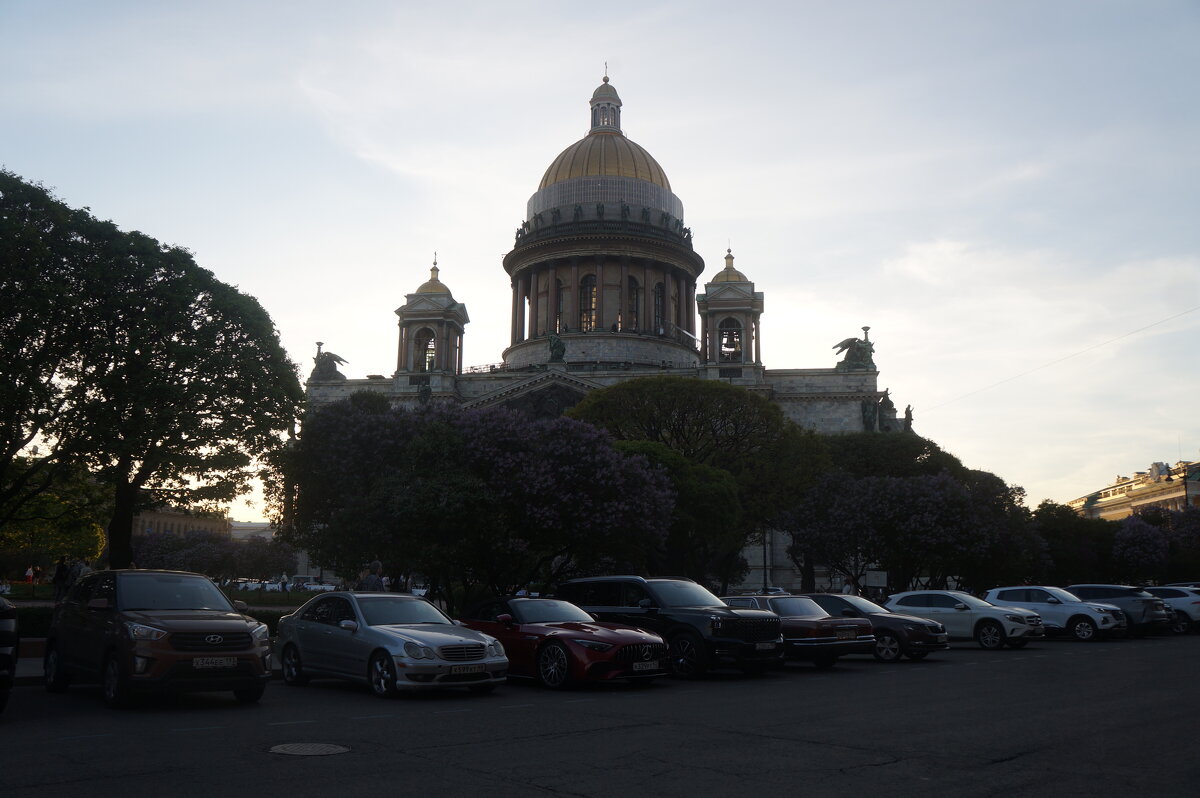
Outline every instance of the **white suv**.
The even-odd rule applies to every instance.
[[[1194,587],[1169,585],[1157,587],[1147,587],[1146,591],[1170,604],[1176,613],[1176,625],[1173,631],[1177,633],[1185,633],[1191,631],[1200,631],[1200,589]]]
[[[1068,591],[1056,587],[1042,586],[1011,586],[992,589],[984,595],[984,599],[996,605],[1019,607],[1035,611],[1041,615],[1045,626],[1050,631],[1068,633],[1079,641],[1095,641],[1102,634],[1126,631],[1126,620],[1123,612],[1114,605],[1084,601]]]
[[[890,597],[885,606],[896,611],[929,619],[942,623],[951,639],[967,640],[974,639],[983,649],[994,650],[1007,645],[1012,648],[1023,648],[1030,639],[1041,639],[1045,632],[1041,617],[1035,612],[1021,608],[996,606],[964,592],[948,590],[925,590],[897,593]]]

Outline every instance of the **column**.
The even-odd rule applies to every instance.
[[[605,317],[605,280],[604,255],[597,255],[595,261],[595,267],[597,294],[596,299],[596,327],[598,331],[605,331],[608,329]]]
[[[516,344],[520,341],[521,314],[519,281],[515,276],[512,280],[512,292],[511,335],[511,346]]]
[[[530,321],[529,338],[532,339],[537,337],[539,333],[539,323],[540,319],[539,306],[540,301],[539,276],[536,266],[531,268],[530,273],[530,296],[529,305]]]

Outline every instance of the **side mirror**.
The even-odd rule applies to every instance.
[[[248,610],[248,604],[241,600],[235,600],[233,603],[233,608],[239,612],[244,612]]]
[[[642,609],[650,610],[654,609],[653,602],[648,598],[644,598],[639,601],[637,606]]]
[[[844,608],[840,614],[844,617],[860,617],[861,614],[856,610],[851,608]]]
[[[1062,603],[1061,600],[1054,597],[1050,597],[1047,601],[1048,604],[1058,605]]]
[[[506,613],[496,616],[496,622],[506,625],[515,625],[513,615]]]
[[[338,623],[339,628],[352,632],[356,632],[359,627],[358,623],[353,620],[343,620]]]
[[[86,606],[88,610],[102,611],[110,609],[110,604],[107,598],[95,598],[89,600]]]
[[[968,609],[967,605],[963,603],[957,603],[954,605],[954,609],[960,611],[964,611]]]

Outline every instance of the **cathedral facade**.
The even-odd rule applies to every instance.
[[[836,345],[829,367],[769,369],[761,361],[761,318],[765,308],[764,294],[735,264],[731,250],[724,254],[724,267],[703,284],[704,260],[694,249],[683,206],[658,161],[621,132],[621,98],[606,76],[590,98],[590,130],[553,159],[527,205],[512,248],[502,260],[511,285],[511,339],[498,366],[463,368],[463,341],[469,316],[433,267],[430,276],[396,311],[399,330],[395,372],[348,380],[337,369],[340,358],[318,348],[316,365],[306,385],[309,406],[332,402],[364,389],[385,394],[394,404],[414,407],[433,402],[477,408],[500,405],[540,415],[558,415],[592,391],[636,377],[669,375],[721,381],[746,388],[777,404],[788,419],[816,432],[902,431],[911,427],[911,418],[899,418],[887,391],[880,391],[869,329]],[[771,583],[786,587],[796,584],[781,541],[745,555],[755,569],[749,584]]]

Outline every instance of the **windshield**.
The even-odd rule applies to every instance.
[[[841,598],[859,611],[865,613],[891,613],[892,611],[861,597],[850,595],[842,595]]]
[[[720,599],[703,587],[692,582],[664,580],[650,582],[653,592],[660,605],[666,607],[715,606],[724,606]]]
[[[1073,594],[1060,588],[1050,587],[1042,588],[1047,591],[1052,597],[1056,598],[1065,603],[1082,603],[1082,600]]]
[[[358,603],[364,619],[369,626],[377,626],[399,624],[452,624],[451,620],[438,609],[424,600],[395,597],[358,597]]]
[[[531,600],[525,601],[513,602],[512,607],[520,622],[525,623],[586,622],[592,622],[593,618],[586,612],[575,605],[565,601],[555,600]]]
[[[783,598],[771,598],[768,603],[772,611],[781,616],[816,616],[823,617],[830,615],[811,599],[799,597],[787,597]]]
[[[119,574],[117,596],[118,609],[123,611],[146,610],[204,610],[235,611],[230,602],[211,580],[206,577],[197,575],[131,572]]]
[[[970,594],[958,591],[949,591],[948,595],[972,608],[985,608],[995,606],[988,602],[980,599]]]

